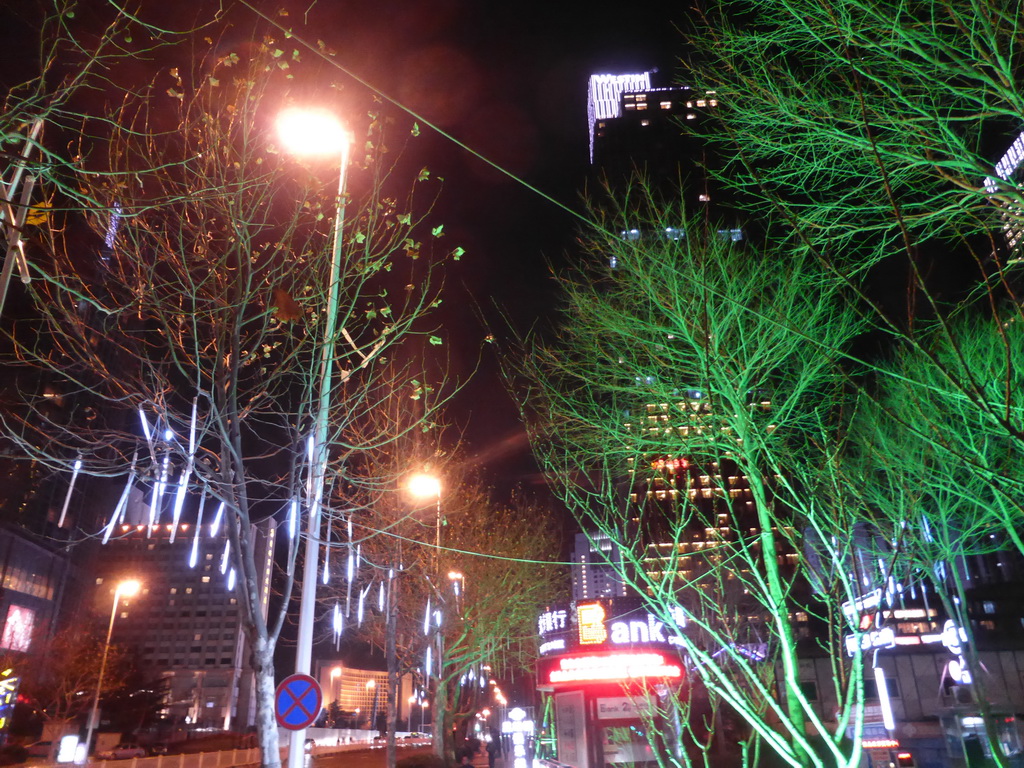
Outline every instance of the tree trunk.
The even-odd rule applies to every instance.
[[[437,644],[438,658],[438,673],[435,683],[433,710],[433,724],[432,743],[434,754],[448,762],[448,755],[454,756],[454,752],[447,726],[448,714],[448,696],[447,685],[444,677],[443,646],[439,635]]]
[[[252,652],[252,664],[255,681],[256,697],[256,730],[261,756],[261,768],[281,768],[281,760],[276,719],[274,713],[275,704],[274,700],[275,692],[273,656],[273,646],[264,638],[260,638],[254,645]]]
[[[396,739],[399,687],[399,680],[396,643],[397,608],[397,593],[399,582],[398,572],[390,581],[387,597],[386,635],[385,648],[388,677],[387,684],[387,730],[386,763],[387,768],[395,768],[397,757],[397,748]]]

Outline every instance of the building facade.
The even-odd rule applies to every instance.
[[[241,626],[241,609],[234,591],[234,577],[225,561],[228,545],[223,525],[216,531],[208,522],[198,532],[193,524],[149,526],[144,524],[122,525],[97,554],[94,606],[97,616],[109,616],[118,584],[124,579],[137,579],[142,585],[138,596],[121,599],[113,625],[112,641],[134,651],[143,668],[167,680],[168,690],[165,714],[176,726],[244,730],[255,723],[255,695],[252,672],[248,669],[247,641]],[[276,530],[272,520],[253,531],[259,545],[256,560],[261,577],[261,599],[265,616],[270,592]]]
[[[576,534],[572,558],[572,591],[574,601],[584,601],[594,598],[604,598],[623,597],[628,593],[622,578],[622,558],[617,546],[608,536],[598,532]]]

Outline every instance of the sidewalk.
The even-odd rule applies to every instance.
[[[488,753],[483,746],[472,758],[472,762],[473,768],[489,768]],[[506,768],[506,755],[503,753],[496,758],[495,764],[495,768]]]

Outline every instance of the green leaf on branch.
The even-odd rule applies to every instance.
[[[441,338],[437,336],[429,336],[429,343],[432,345],[440,345],[444,343]]]
[[[411,136],[418,137],[420,134],[420,129],[418,123],[414,122],[411,131]]]
[[[420,171],[417,177],[417,181],[425,181],[429,179],[430,173],[429,168],[425,167],[420,170]]]
[[[456,247],[451,254],[455,261],[459,261],[462,255],[464,255],[465,251],[462,247]]]
[[[442,224],[432,228],[431,232],[434,237],[443,237],[443,231],[444,225]]]
[[[397,221],[401,224],[407,226],[411,224],[411,214],[407,213],[397,214]]]

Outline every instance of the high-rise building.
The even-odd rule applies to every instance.
[[[95,612],[109,616],[117,584],[131,577],[143,585],[137,597],[122,598],[113,625],[113,642],[135,652],[142,668],[167,680],[169,692],[164,713],[176,724],[200,727],[245,729],[255,722],[255,696],[252,673],[248,668],[247,640],[241,627],[241,608],[234,594],[234,576],[226,560],[229,546],[223,525],[217,530],[207,521],[200,532],[191,524],[151,526],[143,523],[121,526],[108,543],[99,548],[95,571]],[[256,560],[263,610],[266,614],[270,591],[276,529],[271,519],[251,532],[259,543]]]
[[[726,215],[717,184],[711,176],[719,164],[715,153],[707,140],[707,131],[713,130],[713,121],[718,102],[715,92],[677,85],[655,86],[660,73],[654,70],[630,74],[603,74],[591,76],[588,89],[588,123],[591,165],[595,171],[615,189],[639,172],[656,191],[683,202],[688,215],[701,215],[717,224]]]
[[[986,178],[984,184],[986,191],[993,195],[998,193],[1001,182],[1013,184],[1020,190],[1024,181],[1024,133],[1020,133],[1014,140],[1004,154],[995,164],[995,176]],[[1003,225],[1007,248],[1011,254],[1019,254],[1024,240],[1024,212],[1019,204],[1014,205],[1010,202],[1001,202]]]
[[[596,598],[609,598],[625,596],[627,592],[622,576],[622,558],[617,546],[608,536],[599,532],[576,534],[571,567],[573,600],[584,601]]]

